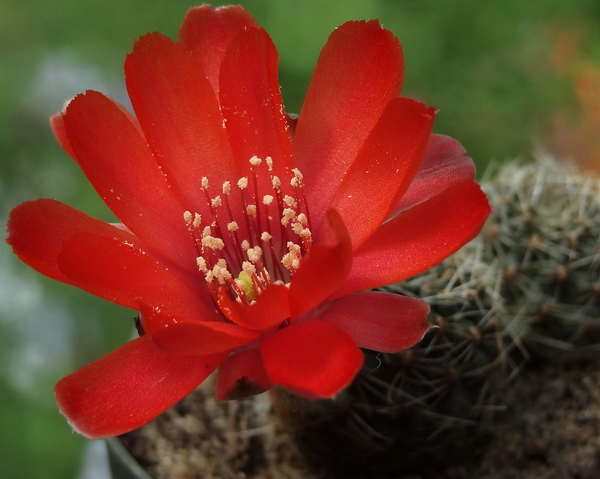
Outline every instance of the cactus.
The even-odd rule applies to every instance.
[[[385,354],[365,351],[365,366],[350,388],[332,401],[307,401],[277,387],[271,390],[271,405],[278,414],[276,418],[265,409],[265,397],[215,405],[200,389],[169,413],[179,421],[191,414],[200,418],[191,424],[206,424],[210,431],[198,434],[192,444],[210,449],[214,470],[235,470],[255,477],[397,479],[404,473],[418,472],[421,477],[436,477],[436,470],[454,462],[467,461],[479,449],[474,446],[492,432],[494,414],[503,408],[497,394],[529,363],[600,353],[600,179],[583,177],[546,158],[525,166],[510,164],[500,167],[494,178],[483,185],[494,210],[481,234],[461,250],[426,273],[384,289],[421,298],[430,303],[433,328],[421,343],[401,353]],[[241,421],[255,431],[271,431],[233,444],[227,424]],[[129,435],[147,437],[163,424],[159,418]],[[195,457],[193,451],[180,453],[170,452],[167,458]],[[182,447],[181,439],[172,441],[176,451]],[[171,476],[155,469],[156,478]],[[313,473],[305,468],[305,460],[313,464]],[[187,411],[187,403],[201,412]],[[221,446],[215,436],[224,437]],[[214,477],[203,470],[202,477]]]
[[[384,290],[420,297],[431,305],[433,329],[419,345],[398,354],[378,354],[367,352],[363,370],[352,386],[335,401],[316,404],[303,414],[302,425],[297,428],[299,442],[310,459],[341,477],[361,477],[366,469],[375,477],[396,477],[400,472],[421,471],[427,466],[465,460],[475,441],[480,441],[490,432],[491,418],[503,406],[497,403],[496,394],[502,386],[512,380],[528,360],[540,361],[597,352],[600,346],[600,180],[579,175],[547,158],[525,166],[510,164],[501,167],[493,180],[483,183],[494,211],[480,235],[464,248],[434,268],[412,279],[390,286]]]

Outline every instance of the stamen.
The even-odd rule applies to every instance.
[[[250,160],[250,176],[237,179],[237,183],[230,181],[223,181],[220,195],[215,196],[209,192],[209,178],[202,177],[201,184],[211,218],[203,218],[198,212],[184,211],[183,218],[191,234],[197,250],[196,266],[207,282],[210,292],[216,300],[223,291],[239,303],[250,304],[271,284],[283,284],[289,286],[293,276],[300,266],[303,258],[310,249],[312,240],[308,207],[304,193],[303,176],[298,169],[293,169],[290,183],[293,188],[292,193],[283,195],[281,178],[273,174],[274,162],[271,156],[262,159],[254,155]],[[239,197],[230,197],[234,183],[238,185]],[[266,173],[270,179],[270,185],[259,176]]]

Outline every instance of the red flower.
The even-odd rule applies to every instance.
[[[420,300],[377,292],[359,292],[410,277],[436,264],[476,235],[490,211],[485,195],[473,181],[474,166],[460,145],[452,139],[430,134],[435,111],[416,101],[399,96],[403,75],[403,57],[399,41],[375,21],[346,23],[334,31],[323,49],[297,122],[284,114],[277,75],[277,52],[269,36],[242,7],[211,8],[204,6],[189,10],[176,43],[157,32],[140,38],[125,63],[126,83],[136,117],[99,92],[89,91],[74,98],[51,122],[56,138],[123,224],[107,224],[53,200],[36,200],[15,207],[8,222],[9,243],[24,262],[46,275],[140,312],[145,334],[61,380],[56,387],[57,402],[75,430],[91,438],[121,434],[144,424],[189,393],[219,365],[217,397],[228,398],[266,390],[276,383],[309,398],[330,398],[351,383],[364,359],[359,347],[395,352],[415,344],[427,330],[428,306]]]

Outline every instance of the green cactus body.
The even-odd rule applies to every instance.
[[[479,440],[489,431],[490,419],[502,406],[495,397],[500,388],[511,380],[529,359],[544,360],[600,352],[600,179],[579,175],[550,160],[541,160],[525,166],[510,164],[501,167],[493,180],[483,183],[494,211],[480,235],[461,250],[434,268],[416,277],[384,289],[421,298],[431,305],[431,321],[435,326],[421,343],[406,351],[395,354],[378,354],[367,351],[364,369],[352,386],[336,400],[316,403],[302,413],[302,423],[297,430],[300,443],[308,456],[340,477],[360,477],[368,469],[374,478],[395,477],[401,472],[423,470],[424,465],[464,460],[474,441]]]

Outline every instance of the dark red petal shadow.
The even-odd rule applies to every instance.
[[[216,396],[217,400],[228,400],[239,399],[261,393],[271,388],[272,385],[265,371],[259,349],[255,347],[229,356],[219,366],[216,388]]]
[[[432,134],[429,139],[421,166],[406,192],[402,197],[390,216],[394,216],[440,193],[449,187],[464,181],[474,180],[476,171],[472,160],[458,141],[444,135]]]
[[[379,120],[344,177],[329,207],[339,212],[349,232],[354,250],[358,248],[381,224],[408,188],[421,163],[436,111],[419,102],[406,98],[395,98],[389,102]]]
[[[413,276],[430,268],[457,250],[478,234],[491,210],[486,197],[477,184],[469,180],[449,188],[438,195],[420,204],[382,225],[368,241],[354,253],[352,269],[346,282],[329,299],[335,299],[351,293],[390,284]]]
[[[214,91],[218,94],[219,88],[219,69],[226,50],[234,35],[239,31],[257,26],[255,21],[249,13],[240,6],[230,5],[213,9],[209,4],[196,7],[192,7],[188,12],[179,30],[179,42],[192,52],[204,71]]]
[[[226,352],[202,357],[190,357],[166,354],[156,347],[149,336],[144,336],[127,343],[109,354],[69,375],[57,383],[55,390],[56,397],[60,410],[74,430],[90,438],[100,438],[120,435],[139,427],[148,422],[187,395],[211,373],[225,357]]]
[[[335,325],[349,334],[355,343],[360,347],[382,352],[397,352],[410,347],[419,342],[430,327],[427,317],[430,308],[428,304],[418,299],[394,294],[378,292],[364,292],[347,296],[335,302],[325,311],[318,318]]]
[[[404,65],[401,46],[392,33],[381,28],[377,21],[363,22],[348,22],[333,31],[321,53],[299,117],[294,138],[294,161],[304,175],[307,195],[310,203],[313,222],[313,234],[319,229],[324,219],[325,213],[346,171],[378,120],[389,100],[399,95],[403,78]]]

